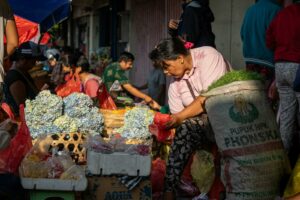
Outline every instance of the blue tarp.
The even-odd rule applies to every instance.
[[[40,24],[41,32],[45,32],[51,28],[54,25],[60,22],[68,17],[70,13],[70,0],[9,0],[10,5],[14,13],[14,14],[26,19],[37,23]]]

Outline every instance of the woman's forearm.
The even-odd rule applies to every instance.
[[[206,98],[202,96],[199,96],[188,106],[183,110],[180,112],[176,114],[182,121],[188,118],[190,118],[198,115],[204,112],[204,107],[203,109],[204,103]]]

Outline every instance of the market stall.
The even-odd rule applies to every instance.
[[[67,199],[75,199],[75,192],[81,192],[80,199],[91,199],[88,197],[97,195],[96,199],[102,199],[103,195],[115,195],[116,191],[130,195],[135,199],[152,199],[151,181],[150,179],[153,156],[152,151],[152,146],[158,146],[153,134],[159,134],[159,120],[156,119],[157,113],[151,110],[146,105],[136,105],[132,107],[120,108],[116,110],[99,109],[89,97],[82,93],[73,93],[64,98],[43,90],[34,100],[26,100],[23,117],[23,129],[27,134],[26,139],[31,143],[23,149],[18,168],[15,173],[20,175],[22,187],[29,191],[31,199],[40,199],[48,197],[59,197]],[[164,150],[156,150],[155,159]],[[117,181],[119,185],[118,189],[114,188]],[[152,133],[148,130],[151,124]]]
[[[45,196],[75,199],[75,193],[80,194],[76,199],[93,199],[97,200],[106,198],[135,199],[161,199],[163,194],[164,180],[169,149],[174,135],[174,130],[166,130],[166,124],[170,119],[170,115],[154,111],[142,104],[134,104],[130,107],[118,108],[113,110],[96,107],[94,101],[88,96],[82,93],[72,92],[64,98],[46,91],[42,91],[34,100],[26,100],[24,114],[24,123],[32,140],[33,145],[27,149],[18,171],[21,178],[22,186],[29,191],[31,199],[38,199]],[[215,179],[215,166],[213,154],[201,150],[194,155],[194,161],[191,159],[184,173],[180,188],[190,196],[196,196],[200,194],[199,198],[205,198]],[[102,100],[99,105],[104,105]],[[200,187],[202,194],[198,191]]]

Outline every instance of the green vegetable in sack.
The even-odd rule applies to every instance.
[[[238,81],[255,80],[263,81],[263,76],[255,72],[250,72],[243,70],[239,70],[237,71],[232,71],[226,74],[216,81],[211,84],[208,88],[208,91],[221,86],[226,85],[233,82]]]

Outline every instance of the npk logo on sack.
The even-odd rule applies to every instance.
[[[233,121],[244,125],[242,126],[229,128],[230,132],[230,137],[224,137],[224,140],[226,148],[235,147],[239,147],[258,144],[259,143],[265,143],[263,142],[279,139],[279,135],[277,131],[270,128],[266,122],[262,121],[258,122],[259,123],[254,123],[255,120],[259,118],[259,112],[255,105],[249,102],[245,99],[243,95],[238,95],[234,97],[234,101],[233,105],[229,109],[229,116]]]
[[[241,95],[237,95],[234,100],[234,104],[229,110],[229,115],[232,120],[236,122],[244,124],[253,122],[254,120],[258,118],[259,114],[258,110],[257,109],[252,103],[247,102],[243,96]]]

